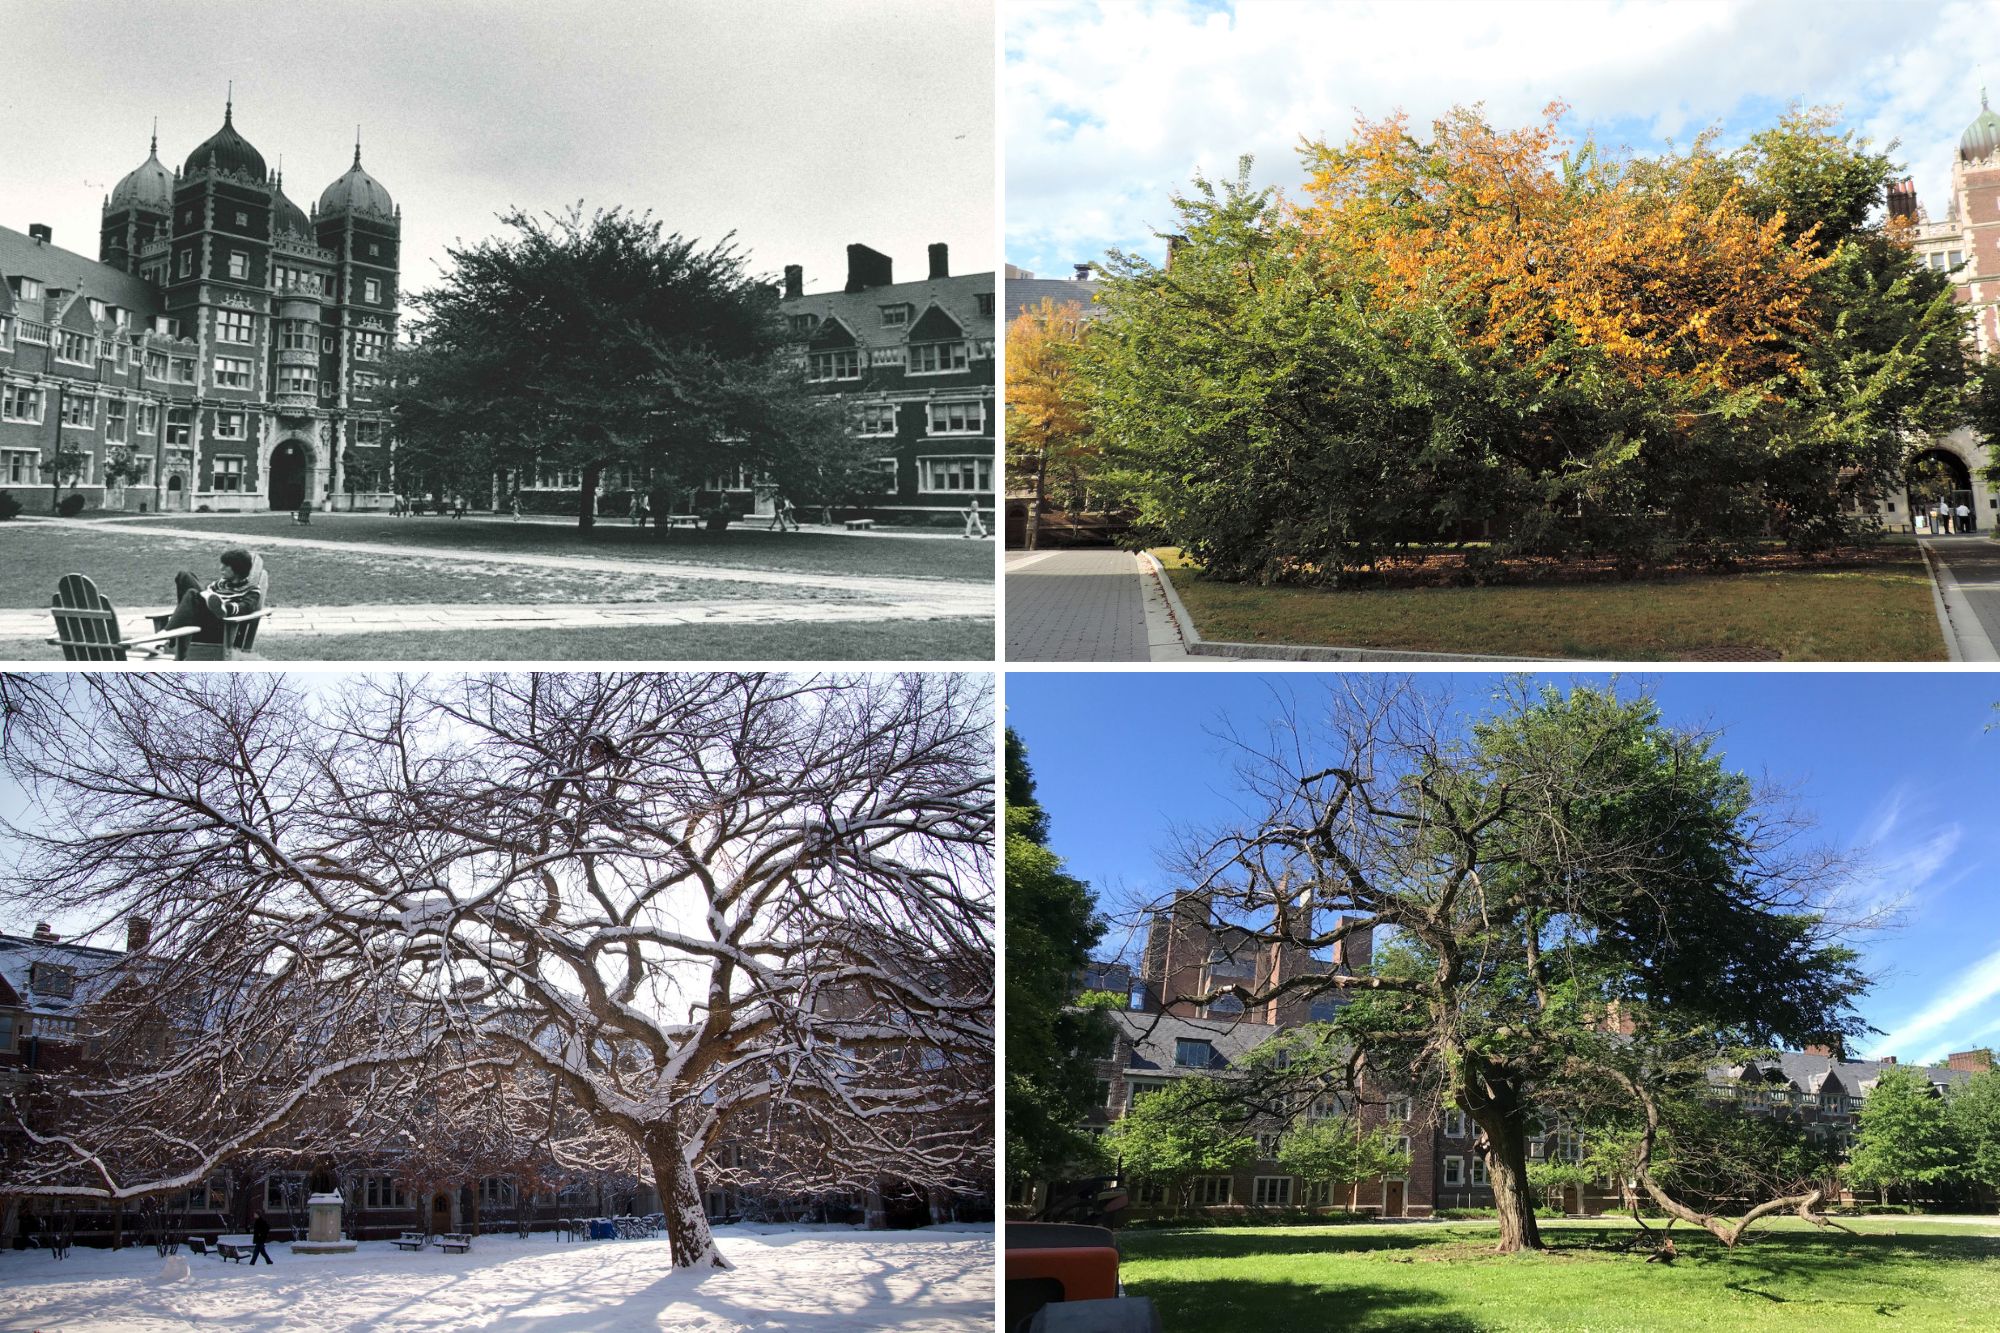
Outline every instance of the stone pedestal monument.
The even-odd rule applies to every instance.
[[[309,1234],[307,1240],[292,1242],[291,1249],[294,1254],[331,1253],[353,1252],[357,1243],[342,1237],[340,1225],[343,1201],[339,1193],[320,1193],[309,1196],[307,1203],[309,1211]]]

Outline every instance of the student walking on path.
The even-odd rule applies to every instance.
[[[270,1233],[270,1226],[268,1220],[260,1209],[253,1212],[252,1227],[253,1251],[249,1262],[253,1267],[260,1255],[268,1265],[275,1266],[266,1248]]]
[[[962,535],[967,538],[978,537],[983,538],[988,535],[978,503],[976,499],[971,501],[964,513],[965,529]]]

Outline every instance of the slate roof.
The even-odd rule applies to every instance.
[[[992,339],[995,328],[995,316],[980,313],[978,295],[995,293],[994,275],[989,272],[884,285],[853,293],[839,292],[806,295],[781,302],[784,315],[812,314],[823,324],[830,318],[838,318],[855,334],[861,346],[872,348],[902,345],[933,304],[960,326],[966,339]],[[884,326],[880,307],[905,303],[913,309],[910,322],[897,326]]]
[[[1830,1057],[1794,1052],[1781,1052],[1776,1060],[1753,1061],[1746,1065],[1730,1067],[1726,1072],[1740,1081],[1753,1076],[1764,1082],[1777,1082],[1769,1075],[1776,1073],[1800,1090],[1817,1094],[1830,1072],[1836,1075],[1841,1086],[1850,1096],[1858,1096],[1887,1070],[1900,1067],[1914,1070],[1941,1089],[1964,1083],[1973,1076],[1969,1071],[1911,1065],[1902,1065],[1876,1060],[1837,1061]]]
[[[110,950],[58,941],[51,943],[0,933],[0,987],[12,992],[15,998],[12,1002],[32,1013],[68,1014],[89,988],[90,979],[118,961],[123,955]],[[35,990],[31,984],[32,967],[36,962],[48,962],[69,968],[75,973],[76,985],[72,996],[62,997]]]
[[[76,292],[130,312],[136,321],[148,321],[162,312],[161,295],[152,284],[118,269],[54,245],[42,243],[25,234],[0,225],[0,278],[24,276],[39,280],[45,288]]]
[[[1181,1074],[1195,1071],[1175,1063],[1176,1041],[1185,1038],[1210,1041],[1215,1055],[1210,1070],[1221,1071],[1234,1067],[1248,1052],[1277,1036],[1283,1029],[1273,1025],[1246,1021],[1186,1018],[1166,1014],[1110,1010],[1110,1016],[1132,1048],[1124,1068],[1128,1074]]]
[[[1093,305],[1096,294],[1104,289],[1102,283],[1055,279],[1010,279],[1005,284],[1007,307],[1010,319],[1024,313],[1039,309],[1043,299],[1053,300],[1058,306],[1067,303],[1080,303],[1088,316],[1102,313],[1101,308]]]

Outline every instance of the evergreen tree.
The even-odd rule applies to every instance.
[[[1048,848],[1048,817],[1037,803],[1024,745],[1010,727],[1006,734],[1006,1014],[1006,1158],[1009,1177],[1018,1180],[1048,1179],[1085,1163],[1094,1154],[1094,1141],[1080,1126],[1095,1097],[1094,1059],[1112,1040],[1110,1021],[1099,1011],[1070,1004],[1075,979],[1105,930],[1088,885],[1064,872],[1062,860]]]

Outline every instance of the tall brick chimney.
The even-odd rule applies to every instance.
[[[1972,1050],[1950,1054],[1947,1059],[1947,1068],[1952,1070],[1979,1073],[1991,1070],[1996,1066],[1993,1051],[1987,1048],[1977,1048]]]
[[[802,296],[803,270],[801,265],[793,264],[784,267],[784,298],[789,299],[796,299]]]
[[[1894,1066],[1898,1064],[1898,1059],[1895,1055],[1876,1056],[1878,1063],[1889,1066]]]
[[[844,291],[853,293],[889,285],[893,282],[891,258],[862,244],[851,244],[847,247],[848,276]]]
[[[932,243],[928,248],[929,266],[929,278],[935,280],[949,277],[948,258],[948,247],[946,243]]]
[[[136,953],[145,950],[150,942],[151,924],[149,918],[134,915],[128,919],[127,938],[127,952]]]
[[[60,937],[52,931],[47,922],[38,922],[32,936],[34,942],[44,944],[53,944],[59,942]]]
[[[52,229],[48,224],[36,223],[30,223],[28,230],[31,239],[45,245],[52,243]]]

